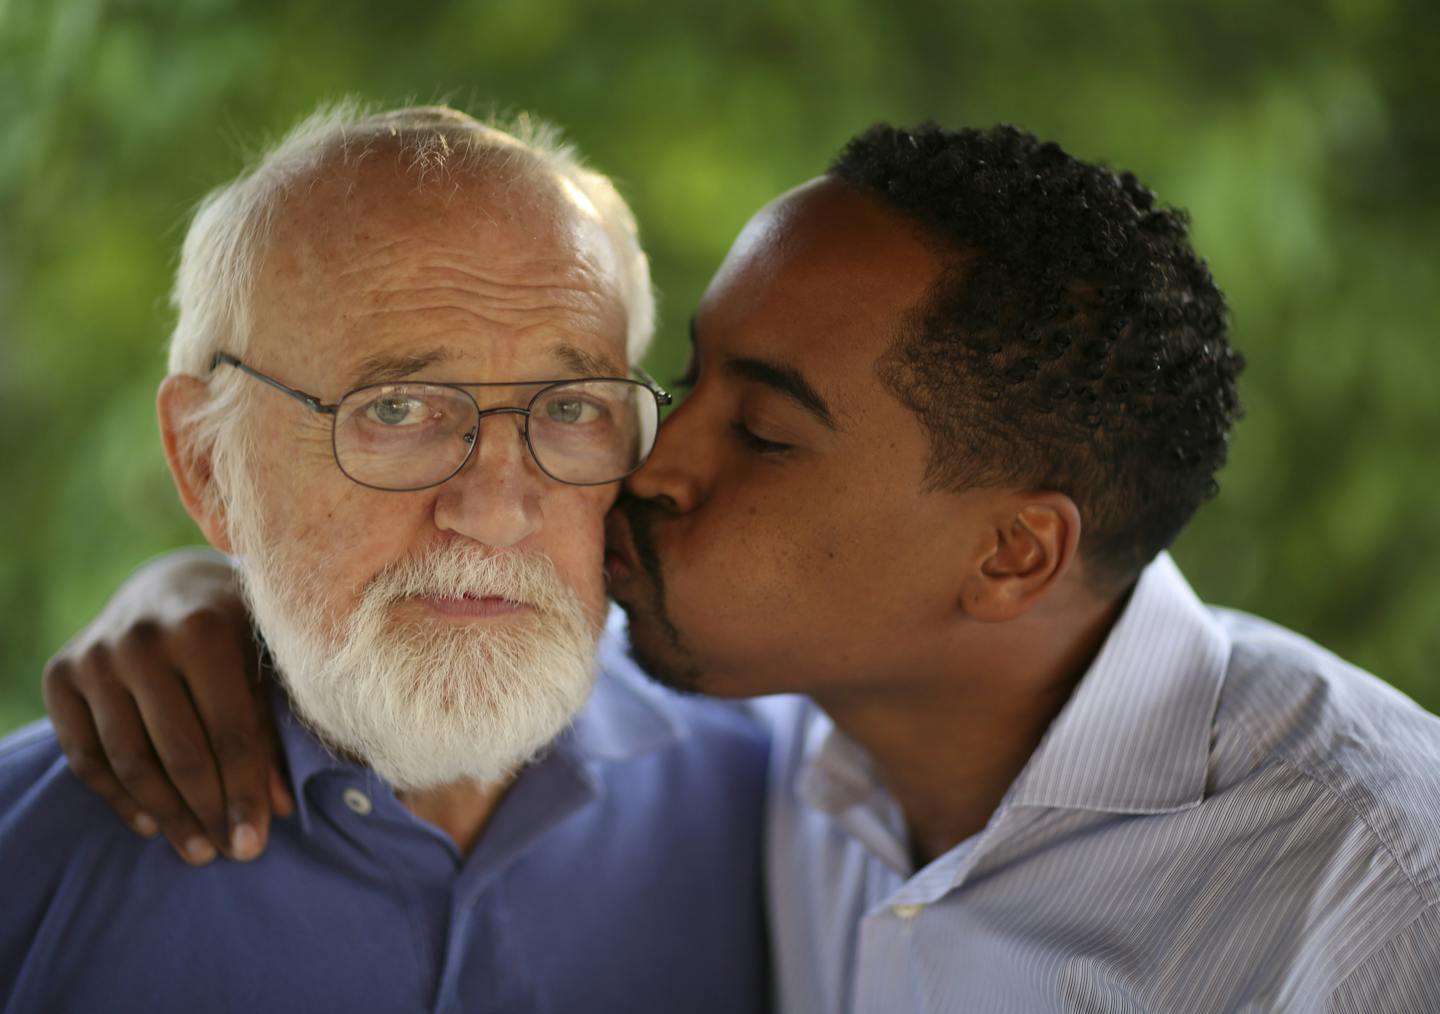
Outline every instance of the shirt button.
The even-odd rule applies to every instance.
[[[372,810],[372,803],[368,796],[359,790],[353,787],[345,790],[342,798],[347,807],[357,814],[363,816],[368,815]]]
[[[899,919],[906,921],[912,920],[922,912],[924,906],[920,904],[897,904],[891,907],[893,912]]]

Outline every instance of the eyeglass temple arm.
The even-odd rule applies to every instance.
[[[212,372],[218,365],[229,365],[301,402],[314,411],[326,414],[335,414],[338,408],[337,404],[328,404],[318,397],[288,386],[272,377],[254,369],[230,354],[221,352],[216,354],[211,365]]]
[[[659,404],[663,406],[671,405],[673,399],[672,395],[662,388],[655,379],[639,366],[634,366],[633,371],[636,376],[646,384],[655,395]]]

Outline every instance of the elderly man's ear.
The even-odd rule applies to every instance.
[[[157,411],[162,440],[168,464],[180,498],[186,510],[212,545],[221,552],[234,553],[229,537],[227,515],[216,491],[210,447],[199,447],[194,426],[190,421],[209,397],[208,384],[200,378],[182,374],[168,376],[162,383],[157,394]]]

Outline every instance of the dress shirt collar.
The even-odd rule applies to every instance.
[[[811,719],[803,747],[805,759],[799,773],[797,792],[807,805],[829,816],[890,868],[907,876],[911,871],[904,817],[898,804],[885,788],[873,761],[866,750],[833,724],[829,717],[817,709]]]
[[[1122,614],[1093,663],[1007,795],[1004,806],[1024,805],[1134,813],[1166,812],[1199,804],[1203,798],[1208,768],[1211,730],[1231,644],[1190,588],[1169,555],[1162,553],[1142,574]],[[838,819],[893,868],[904,869],[903,846],[894,839],[895,807],[865,751],[817,711],[807,731],[797,790],[809,805]]]
[[[1230,640],[1195,595],[1168,554],[1162,553],[1142,574],[1122,614],[1099,653],[1013,787],[1009,803],[1127,813],[1161,813],[1197,806],[1204,798],[1213,721],[1230,653]]]

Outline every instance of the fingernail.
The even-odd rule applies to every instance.
[[[243,861],[248,861],[259,855],[260,849],[260,842],[258,834],[254,827],[247,823],[241,823],[234,828],[231,835],[231,850],[234,858]]]
[[[201,836],[193,836],[184,842],[184,851],[189,861],[198,865],[202,865],[208,863],[214,859],[216,854],[214,849],[208,840]]]
[[[154,837],[159,831],[158,825],[153,818],[144,813],[137,813],[131,823],[133,829],[139,834],[147,838]]]

